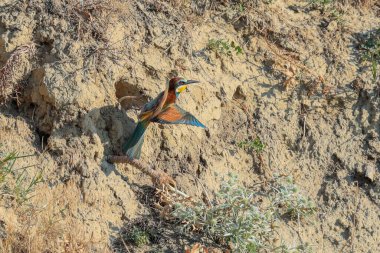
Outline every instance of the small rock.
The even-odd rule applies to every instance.
[[[376,174],[376,169],[372,166],[366,166],[365,171],[365,176],[373,182],[375,180]]]
[[[231,10],[229,10],[225,12],[222,16],[222,17],[225,21],[229,22],[233,20],[235,15],[234,16],[234,12]]]
[[[327,30],[330,32],[335,31],[337,28],[337,22],[335,21],[333,21],[329,23],[327,27]]]
[[[347,177],[347,170],[339,170],[338,169],[337,174],[338,179],[343,179]]]
[[[246,99],[247,97],[247,92],[246,88],[245,88],[240,85],[236,88],[233,98],[234,97],[236,99]]]
[[[151,31],[154,36],[161,36],[162,34],[162,29],[159,27],[157,26],[153,28],[152,31]]]
[[[364,165],[360,164],[362,165],[360,165],[356,163],[355,166],[355,170],[358,175],[362,176],[364,175],[366,171],[365,170]],[[347,167],[349,167],[349,165],[344,165]]]
[[[346,219],[341,217],[336,220],[336,224],[334,225],[339,226],[343,228],[349,228],[350,226],[350,222]]]
[[[375,139],[373,140],[369,140],[368,143],[370,150],[377,155],[380,155],[380,141],[379,141]]]

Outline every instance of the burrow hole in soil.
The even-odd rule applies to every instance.
[[[138,86],[131,84],[125,80],[121,80],[115,83],[116,96],[121,105],[124,109],[140,109],[148,100],[148,98],[144,93]]]

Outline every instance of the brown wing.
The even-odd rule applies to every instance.
[[[144,105],[144,106],[139,116],[139,120],[141,121],[145,120],[149,120],[153,118],[159,113],[161,112],[162,108],[164,105],[168,95],[168,88],[166,88],[165,91],[161,92],[156,98]]]
[[[161,112],[167,98],[169,89],[169,87],[167,84],[165,91],[163,93],[161,100],[160,100],[158,105],[156,109],[154,111],[151,118],[154,118],[155,117]]]
[[[162,121],[169,122],[174,122],[179,120],[184,116],[180,110],[179,110],[174,106],[169,106],[159,114],[157,115],[157,119]]]
[[[177,105],[176,104],[172,104],[166,108],[153,119],[152,121],[164,124],[183,124],[206,128],[203,124],[196,119],[192,114],[184,110]]]

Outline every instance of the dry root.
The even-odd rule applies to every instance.
[[[36,48],[34,43],[21,46],[14,50],[14,51],[0,70],[0,103],[6,102],[12,94],[17,88],[17,85],[20,80],[17,80],[20,75],[17,71],[19,70],[19,66],[22,60],[22,55],[26,55],[33,56],[36,52]]]
[[[160,212],[162,217],[170,218],[170,214],[173,208],[175,203],[186,203],[191,204],[194,202],[190,196],[176,188],[176,184],[173,178],[166,173],[160,170],[156,170],[152,169],[149,165],[137,160],[131,160],[126,156],[109,156],[108,161],[112,163],[127,163],[132,165],[144,173],[150,176],[153,182],[156,187],[156,195],[159,201],[154,205]]]
[[[127,163],[132,165],[143,172],[144,173],[150,176],[155,186],[159,188],[164,188],[168,186],[175,186],[176,184],[174,180],[174,179],[164,172],[160,170],[156,170],[152,169],[149,165],[137,160],[131,160],[126,156],[110,156],[108,159],[109,162],[114,163]]]

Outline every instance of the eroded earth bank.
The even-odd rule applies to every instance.
[[[379,218],[380,190],[380,88],[377,64],[380,54],[380,5],[375,1],[300,1],[296,0],[252,1],[144,1],[4,0],[0,4],[0,131],[2,156],[14,151],[21,155],[33,155],[16,160],[14,167],[26,171],[18,182],[18,171],[0,181],[2,188],[0,226],[1,250],[7,252],[183,252],[184,247],[200,243],[216,252],[227,251],[229,244],[204,236],[201,231],[180,232],[178,222],[161,217],[156,205],[159,201],[150,177],[130,165],[114,165],[107,162],[106,156],[121,153],[121,144],[132,134],[140,107],[164,89],[167,81],[177,75],[201,81],[201,87],[191,87],[179,97],[179,105],[196,116],[208,129],[179,125],[151,125],[147,131],[141,160],[173,177],[179,189],[196,199],[214,198],[227,174],[232,173],[238,177],[238,184],[249,189],[280,174],[292,177],[299,190],[315,204],[315,212],[302,219],[283,217],[274,224],[273,248],[258,248],[259,252],[283,251],[275,245],[286,245],[291,252],[380,252],[380,222]],[[149,231],[149,243],[137,245],[126,237],[136,226]],[[265,184],[259,189],[263,194],[255,200],[266,203]],[[41,176],[41,181],[27,188],[36,175]],[[20,184],[24,185],[17,191],[9,192]]]

